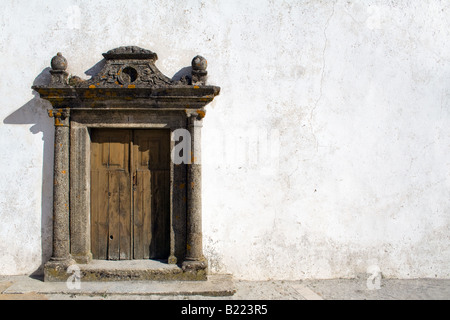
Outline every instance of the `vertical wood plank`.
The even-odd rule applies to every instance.
[[[141,189],[143,184],[142,181],[142,177],[141,172],[135,170],[136,179],[135,177],[136,184],[133,189],[134,189],[134,195],[133,218],[133,239],[134,249],[133,251],[134,259],[144,259],[143,232],[143,210],[141,193],[142,193]]]
[[[141,197],[142,201],[143,227],[143,233],[144,255],[144,259],[148,259],[151,257],[150,250],[150,243],[151,245],[153,235],[151,231],[152,225],[151,216],[152,218],[152,205],[151,207],[152,199],[152,194],[151,183],[152,175],[149,170],[142,170],[142,184]]]
[[[109,202],[108,211],[109,221],[108,228],[109,226],[108,257],[109,260],[120,260],[120,240],[119,223],[120,225],[119,213],[120,209],[119,208],[119,173],[114,171],[108,171],[109,179]]]
[[[102,137],[100,133],[96,131],[92,132],[91,155],[91,249],[94,259],[107,259],[107,250],[108,218],[107,214],[108,206],[108,176],[103,163],[103,157],[108,155],[108,151],[104,149],[104,144],[102,144]]]
[[[149,259],[149,246],[152,236],[150,231],[151,221],[151,175],[150,171],[138,169],[136,172],[137,177],[136,181],[137,183],[135,187],[134,224],[134,259]]]
[[[91,198],[90,205],[90,213],[91,235],[91,252],[94,259],[100,259],[98,249],[99,246],[98,241],[99,215],[99,204],[97,200],[99,197],[99,183],[98,160],[99,153],[98,150],[99,148],[96,137],[96,132],[91,132],[91,143],[90,147],[91,151],[91,157],[90,162],[91,166],[90,171],[90,186],[91,190],[90,194]]]
[[[160,231],[159,216],[160,212],[159,208],[160,196],[160,186],[158,182],[159,174],[155,169],[152,173],[151,186],[151,191],[152,195],[151,210],[152,213],[151,218],[152,223],[151,224],[152,241],[150,243],[150,258],[154,259],[158,258],[158,246],[160,243],[160,239],[159,235]]]
[[[98,222],[99,218],[98,209],[99,204],[97,200],[90,202],[91,208],[90,206],[91,218],[91,252],[94,259],[99,259],[98,248]],[[99,189],[99,170],[90,170],[91,183],[91,199],[98,199],[99,197],[98,193]]]
[[[144,259],[143,231],[143,210],[141,194],[142,192],[142,178],[139,166],[141,155],[139,151],[139,138],[137,132],[133,131],[132,147],[131,156],[132,161],[131,166],[131,171],[134,176],[133,187],[133,233],[133,255],[134,259]]]
[[[107,171],[103,170],[98,170],[98,186],[97,195],[98,195],[96,208],[97,207],[98,220],[97,237],[97,249],[98,259],[107,259],[108,237],[108,226],[109,222],[107,213],[109,204],[108,193],[109,177]]]
[[[158,183],[160,190],[160,194],[158,211],[158,224],[159,222],[158,233],[159,244],[156,251],[158,259],[167,258],[170,254],[170,212],[169,195],[170,189],[169,185],[170,177],[170,140],[166,132],[162,131],[161,133],[158,156],[159,166],[160,169],[159,174],[159,179]]]
[[[169,186],[164,184],[164,178],[159,177],[165,171],[169,171],[169,166],[170,132],[162,130],[135,130],[133,143],[136,145],[133,156],[136,160],[134,163],[138,176],[136,190],[134,193],[135,200],[134,215],[137,222],[135,228],[137,234],[134,235],[135,239],[135,250],[140,253],[139,257],[145,259],[168,258],[169,244],[164,238],[170,236],[169,226],[165,220],[169,219],[169,213],[168,206],[164,206],[164,189]]]
[[[125,171],[121,172],[118,172],[119,180],[119,231],[120,241],[119,247],[120,251],[119,256],[120,260],[127,260],[131,259],[131,205],[131,192],[129,182],[129,173]]]
[[[166,181],[168,177],[168,172],[163,170],[156,170],[152,172],[152,229],[151,229],[153,237],[151,244],[151,258],[158,259],[167,258],[169,254],[169,239],[170,235],[169,230],[168,198],[167,188],[168,184]]]

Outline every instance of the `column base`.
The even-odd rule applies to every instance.
[[[60,282],[65,281],[73,274],[67,273],[67,269],[72,265],[76,264],[76,261],[71,258],[59,259],[55,258],[51,258],[44,266],[44,282]]]
[[[86,264],[90,263],[93,259],[93,257],[91,253],[86,253],[88,254],[72,254],[72,258],[74,259],[77,264]]]
[[[185,274],[189,274],[190,278],[201,281],[203,280],[207,280],[208,269],[208,265],[207,260],[203,258],[204,259],[194,260],[185,260],[182,264],[182,269]]]

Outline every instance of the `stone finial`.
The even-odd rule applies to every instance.
[[[68,73],[66,72],[67,66],[67,62],[66,57],[65,59],[59,51],[56,56],[52,58],[51,62],[51,66],[52,70],[50,70],[51,78],[51,82],[50,84],[54,86],[67,86],[68,84]]]
[[[206,83],[207,75],[207,70],[206,72],[207,66],[207,61],[204,57],[197,55],[199,56],[194,57],[192,61],[192,84],[200,84],[204,85]]]
[[[193,70],[200,71],[206,71],[207,67],[207,61],[204,57],[197,55],[199,56],[194,57],[192,61],[192,66]]]
[[[67,68],[67,62],[66,57],[65,59],[59,51],[56,56],[52,58],[51,62],[51,66],[53,70],[58,71],[65,71]]]

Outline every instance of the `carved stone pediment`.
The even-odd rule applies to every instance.
[[[167,86],[188,83],[175,82],[159,71],[155,64],[157,57],[155,52],[137,47],[132,46],[130,47],[120,47],[109,51],[103,54],[106,60],[106,64],[98,74],[88,81],[82,81],[75,84],[76,87],[88,87],[92,86],[99,87],[129,87],[127,86],[142,87]]]
[[[52,60],[51,83],[46,86],[36,86],[32,88],[40,93],[41,97],[50,101],[56,107],[97,107],[106,106],[110,108],[122,105],[123,100],[134,101],[130,104],[148,107],[172,107],[176,104],[185,109],[193,108],[198,109],[211,102],[220,91],[219,87],[206,85],[207,67],[206,59],[200,56],[194,57],[192,61],[192,72],[177,82],[166,76],[156,67],[155,63],[158,58],[157,54],[149,50],[134,46],[126,46],[113,49],[103,54],[105,63],[101,70],[89,80],[84,80],[76,76],[68,77],[66,60],[60,53]]]

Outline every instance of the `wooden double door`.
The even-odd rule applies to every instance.
[[[92,129],[91,136],[91,248],[94,259],[107,260],[156,259],[165,259],[169,256],[170,240],[170,210],[169,187],[170,179],[170,130],[152,130]]]

